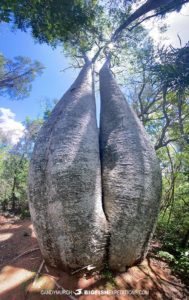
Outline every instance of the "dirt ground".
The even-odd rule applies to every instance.
[[[95,300],[99,299],[104,300],[123,300],[144,299],[161,300],[171,299],[175,300],[184,299],[189,299],[189,293],[186,287],[179,279],[172,275],[170,270],[167,264],[150,256],[139,265],[128,269],[127,273],[117,274],[113,274],[107,271],[100,274],[94,274],[89,277],[79,274],[69,275],[62,271],[53,269],[45,265],[42,258],[35,235],[33,231],[33,227],[30,220],[17,220],[13,218],[6,218],[0,215],[0,299],[3,300],[71,300],[78,299]],[[102,295],[102,293],[110,293],[107,295]],[[89,294],[89,291],[96,294]],[[69,292],[71,295],[64,295]]]

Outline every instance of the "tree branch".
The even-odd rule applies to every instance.
[[[141,6],[122,23],[115,31],[112,36],[111,41],[114,42],[118,39],[121,32],[129,26],[129,25],[142,16],[153,10],[155,10],[160,9],[160,10],[156,15],[162,14],[167,12],[168,10],[176,8],[175,1],[173,0],[149,0]],[[189,0],[181,0],[180,3],[180,4],[184,4],[188,2],[189,2]],[[154,15],[153,15],[149,17],[151,18],[152,16],[156,16]],[[137,27],[139,25],[138,23]]]

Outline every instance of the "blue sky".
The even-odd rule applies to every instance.
[[[8,98],[0,97],[0,107],[9,108],[15,113],[15,117],[17,121],[24,121],[27,115],[35,119],[42,111],[42,102],[46,99],[59,99],[69,87],[78,74],[78,70],[70,69],[64,72],[60,71],[69,66],[69,62],[62,52],[62,48],[60,47],[53,49],[45,44],[36,43],[29,33],[25,33],[18,30],[14,32],[11,31],[9,25],[5,24],[0,24],[0,51],[6,58],[12,58],[20,55],[29,57],[33,60],[38,60],[46,67],[42,75],[36,78],[32,86],[32,90],[29,97],[23,100],[11,101]]]

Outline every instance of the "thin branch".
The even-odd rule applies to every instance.
[[[75,66],[70,66],[65,68],[61,70],[60,71],[60,72],[64,72],[68,70],[69,69],[71,69]]]
[[[54,277],[54,279],[56,287],[66,292],[66,290],[60,285],[58,283]],[[77,300],[76,297],[75,297],[71,295],[67,295],[68,298],[72,300]],[[48,274],[50,274],[48,267],[45,265],[45,268]]]
[[[161,13],[157,12],[159,13],[153,14],[142,19],[142,20],[138,22],[133,26],[130,28],[128,28],[126,29],[130,32],[134,29],[140,25],[145,21],[157,16],[161,15]]]
[[[37,282],[37,280],[45,263],[44,258],[41,263],[37,272],[36,273],[32,286],[35,287],[35,286]]]
[[[36,248],[29,250],[22,253],[13,259],[12,261],[15,261],[21,257],[28,254],[32,253],[32,252],[40,250],[39,248]]]
[[[104,47],[99,47],[99,49],[92,59],[92,63],[94,64],[96,60],[100,54],[100,53]]]
[[[165,138],[166,132],[169,126],[171,121],[170,120],[166,110],[166,106],[167,102],[166,96],[167,90],[165,86],[163,89],[163,103],[162,107],[164,116],[165,118],[165,122],[166,120],[164,127],[162,129],[161,135],[158,142],[155,147],[156,150],[162,147],[164,138]]]
[[[169,139],[166,141],[160,144],[162,145],[157,144],[159,145],[155,145],[155,150],[158,150],[159,148],[166,147],[169,143],[177,141],[179,139],[174,138],[176,139]]]
[[[34,70],[35,69],[30,69],[25,72],[21,74],[14,77],[10,77],[6,79],[0,81],[0,88],[2,88],[12,85],[10,86],[14,86],[14,82],[19,79],[22,78],[27,75],[31,74]]]

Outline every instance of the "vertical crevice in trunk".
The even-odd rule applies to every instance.
[[[100,147],[102,170],[102,179],[103,199],[105,211],[109,221],[110,227],[109,264],[112,269],[120,271],[124,271],[126,267],[135,264],[141,257],[145,255],[148,243],[158,214],[161,195],[161,177],[159,165],[154,149],[151,144],[142,124],[134,112],[129,106],[111,73],[107,62],[100,72],[100,85],[101,105],[100,128]]]
[[[92,264],[99,269],[103,267],[105,257],[107,222],[102,208],[101,189],[101,174],[98,131],[96,120],[96,112],[94,91],[91,64],[86,64],[71,87],[55,107],[46,123],[41,130],[35,146],[30,166],[29,187],[30,209],[32,218],[42,252],[47,261],[52,265],[56,266],[60,266],[67,270],[77,269]]]

